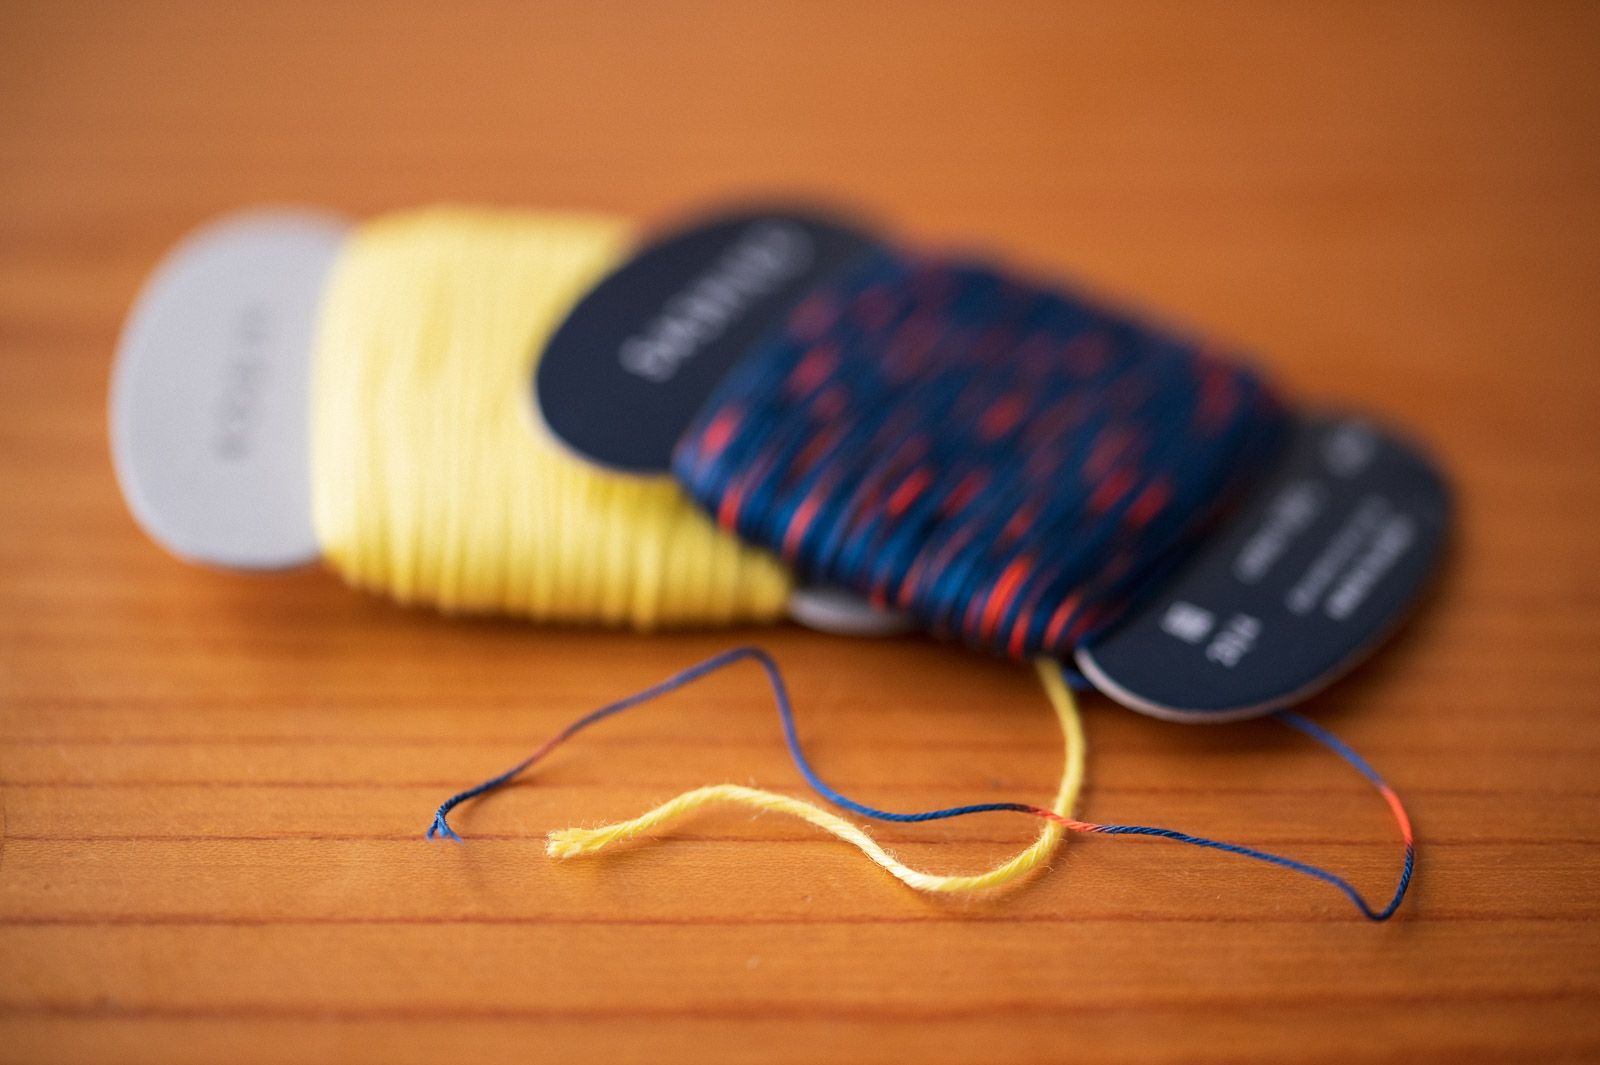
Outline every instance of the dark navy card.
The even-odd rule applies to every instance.
[[[717,383],[805,296],[875,245],[875,240],[847,224],[808,213],[773,210],[724,215],[650,244],[586,295],[552,337],[540,360],[533,385],[535,406],[554,435],[575,453],[608,468],[644,474],[669,472],[672,450]]]
[[[1175,720],[1223,721],[1256,715],[1293,703],[1332,681],[1366,655],[1404,615],[1439,560],[1451,511],[1450,491],[1432,461],[1416,445],[1358,416],[1324,414],[1302,417],[1275,468],[1156,595],[1076,657],[1078,666],[1094,685],[1134,709]]]

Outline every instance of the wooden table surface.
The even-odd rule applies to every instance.
[[[1575,1060],[1600,1058],[1600,559],[1594,522],[1600,511],[1600,10],[1584,5],[760,5],[106,4],[40,0],[6,5],[0,45],[0,1052],[4,1061],[632,1061],[867,1062]],[[106,456],[107,370],[122,316],[152,262],[185,230],[220,211],[265,201],[322,204],[359,216],[437,200],[590,208],[659,221],[722,197],[776,189],[837,197],[919,241],[985,245],[1040,270],[1082,278],[1257,349],[1297,395],[1364,407],[1409,425],[1443,454],[1461,492],[1460,526],[1446,570],[1414,619],[1376,660],[1308,705],[1385,772],[1411,805],[1422,843],[1417,887],[1397,921],[1372,927],[1325,886],[1226,856],[1140,840],[1077,840],[1030,886],[1000,900],[938,903],[904,889],[847,848],[789,820],[718,813],[612,858],[557,865],[542,855],[546,829],[628,815],[687,786],[729,780],[800,792],[758,674],[738,671],[584,738],[530,783],[462,813],[467,846],[425,844],[419,833],[443,796],[508,764],[572,716],[739,640],[760,640],[787,669],[816,760],[853,795],[893,806],[1049,796],[1060,764],[1050,716],[1027,670],[919,639],[857,643],[789,629],[658,636],[447,620],[348,591],[324,571],[251,577],[184,566],[150,544],[124,512]],[[1392,885],[1398,849],[1382,803],[1344,765],[1269,722],[1199,730],[1152,720],[1089,698],[1090,818],[1173,824],[1325,862],[1378,896]],[[1000,816],[879,831],[902,855],[941,870],[975,870],[1030,839],[1032,823]]]

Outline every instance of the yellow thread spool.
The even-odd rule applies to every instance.
[[[721,532],[669,480],[605,472],[565,452],[550,438],[532,410],[529,385],[533,366],[548,339],[582,294],[630,250],[626,226],[599,217],[436,207],[381,218],[357,228],[342,249],[323,298],[314,357],[311,420],[312,510],[316,534],[328,563],[350,584],[452,612],[509,614],[538,620],[627,624],[639,628],[774,620],[784,614],[791,581],[776,559]]]
[[[627,230],[618,222],[586,216],[439,208],[384,217],[348,233],[333,220],[303,212],[267,212],[226,219],[191,237],[151,280],[123,340],[113,406],[119,479],[152,536],[186,558],[245,568],[283,568],[321,554],[350,584],[456,612],[495,612],[544,620],[628,623],[638,627],[773,620],[786,613],[828,631],[883,632],[900,628],[827,590],[794,589],[775,558],[722,534],[668,481],[604,472],[559,448],[533,413],[531,377],[549,337],[582,295],[628,252]],[[963,877],[923,873],[902,864],[854,824],[804,800],[732,784],[696,789],[627,823],[551,834],[552,856],[591,854],[714,803],[734,803],[798,816],[853,844],[901,880],[925,892],[967,892],[1011,884],[1049,858],[1062,840],[1062,826],[1048,822],[1030,847],[988,872]],[[215,456],[215,405],[191,387],[197,371],[237,379],[241,328],[249,341],[247,378],[267,412],[260,422],[240,422],[238,452]],[[1083,743],[1075,712],[1057,671],[1040,667],[1066,739],[1066,763],[1053,810],[1069,815],[1082,781]],[[311,482],[308,508],[298,462],[308,399]]]

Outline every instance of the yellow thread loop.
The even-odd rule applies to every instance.
[[[722,784],[690,790],[635,818],[591,829],[571,828],[548,834],[547,854],[562,859],[595,854],[613,844],[632,839],[712,805],[731,804],[798,817],[857,847],[871,860],[911,887],[926,892],[951,894],[996,889],[1016,883],[1052,856],[1064,837],[1064,826],[1047,820],[1035,841],[1020,853],[986,872],[969,875],[939,875],[916,870],[895,858],[861,828],[812,802],[768,791],[732,784]],[[1064,736],[1064,767],[1058,791],[1049,809],[1061,817],[1070,817],[1082,787],[1086,746],[1075,700],[1055,663],[1041,659],[1035,664]]]
[[[510,614],[542,620],[626,623],[638,628],[776,619],[783,613],[790,582],[775,558],[719,532],[667,478],[643,478],[603,471],[565,452],[549,437],[532,409],[531,372],[540,352],[574,303],[628,251],[627,230],[615,221],[582,216],[440,208],[380,218],[354,232],[334,269],[322,307],[312,381],[312,505],[318,538],[329,564],[353,585],[456,612]]]

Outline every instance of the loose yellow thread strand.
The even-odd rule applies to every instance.
[[[797,817],[858,848],[875,863],[912,888],[929,893],[956,894],[992,890],[1015,884],[1050,859],[1064,838],[1064,826],[1047,820],[1034,842],[1013,857],[985,872],[968,875],[940,875],[914,869],[894,857],[861,828],[815,803],[769,791],[732,784],[722,784],[690,790],[633,819],[590,829],[572,828],[549,833],[547,847],[549,856],[565,859],[596,854],[614,844],[631,840],[714,805],[733,805]],[[1062,778],[1050,810],[1062,818],[1071,818],[1084,779],[1085,741],[1075,699],[1055,663],[1041,659],[1035,665],[1063,733],[1064,759]]]
[[[605,218],[436,207],[377,219],[354,231],[333,270],[321,309],[312,376],[312,510],[317,536],[329,565],[353,585],[454,612],[507,614],[541,620],[627,624],[639,629],[774,620],[784,613],[790,580],[774,557],[720,532],[667,477],[645,478],[603,471],[560,449],[533,413],[531,375],[541,351],[575,302],[629,251],[626,227]]]

